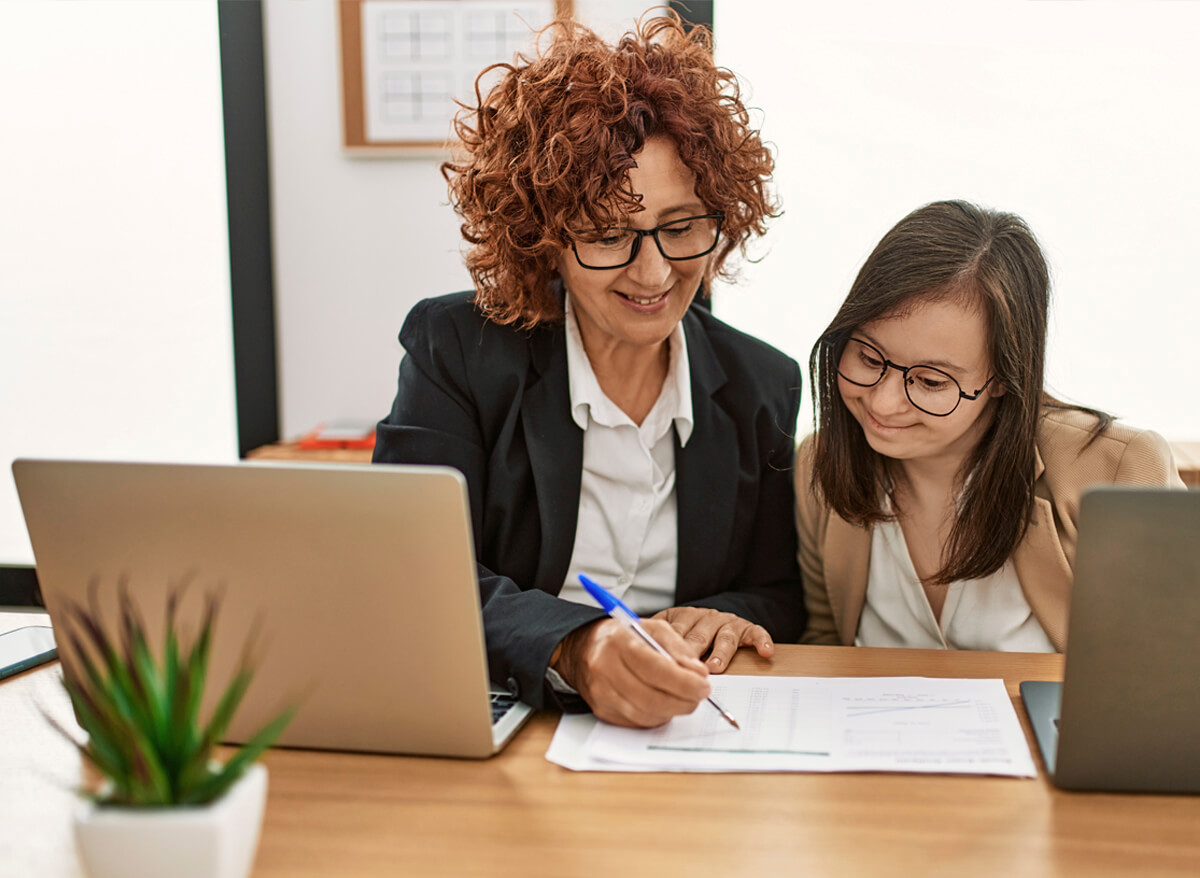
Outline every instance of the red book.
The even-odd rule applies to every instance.
[[[327,449],[373,449],[375,442],[375,426],[373,422],[354,421],[344,420],[320,425],[300,438],[297,443],[297,447],[304,450]]]

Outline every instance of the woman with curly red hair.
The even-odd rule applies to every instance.
[[[501,66],[505,75],[455,123],[464,154],[442,167],[470,249],[466,259],[476,290],[420,302],[408,316],[399,336],[405,350],[393,409],[377,428],[376,462],[446,464],[462,470],[469,487],[487,651],[492,678],[533,706],[571,707],[579,694],[602,720],[647,727],[692,710],[709,694],[708,672],[722,672],[740,645],[770,656],[774,638],[795,640],[803,630],[804,610],[790,517],[794,497],[790,475],[801,378],[794,360],[716,320],[701,301],[731,254],[764,229],[774,207],[766,187],[774,162],[750,124],[733,75],[713,65],[709,35],[670,16],[647,19],[613,46],[571,21],[550,26],[537,57]],[[638,613],[676,661],[659,656],[595,607],[577,582],[583,572],[607,586]]]

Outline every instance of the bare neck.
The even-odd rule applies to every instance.
[[[601,389],[635,424],[641,425],[659,397],[669,369],[669,339],[650,347],[627,345],[612,341],[591,344],[585,337],[584,342],[585,352]]]
[[[962,468],[966,459],[961,456],[947,456],[930,459],[894,461],[892,471],[898,497],[905,501],[928,508],[950,506],[962,487]]]

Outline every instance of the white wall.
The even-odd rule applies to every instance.
[[[958,196],[1023,215],[1045,246],[1055,280],[1048,375],[1053,390],[1066,398],[1101,407],[1173,438],[1200,438],[1200,415],[1194,383],[1200,372],[1195,333],[1200,325],[1200,294],[1194,264],[1200,233],[1200,55],[1193,44],[1200,29],[1200,4],[1123,2],[915,2],[729,0],[716,4],[717,57],[751,85],[765,137],[778,145],[777,182],[786,212],[766,238],[763,263],[745,268],[743,284],[720,292],[716,313],[784,348],[804,364],[814,341],[833,316],[863,260],[883,233],[911,209],[934,199]]]
[[[1200,234],[1200,111],[1194,94],[1200,63],[1189,42],[1200,29],[1200,3],[1020,2],[789,3],[779,0],[716,3],[718,60],[744,76],[779,158],[777,182],[787,210],[766,241],[767,260],[745,268],[745,283],[719,292],[717,312],[803,359],[878,236],[912,207],[938,197],[967,197],[1025,215],[1045,244],[1057,277],[1049,375],[1056,390],[1179,438],[1200,437],[1200,411],[1193,403],[1200,301],[1189,265]],[[6,0],[0,4],[0,105],[6,110],[0,153],[0,487],[0,563],[31,560],[7,464],[17,455],[204,460],[236,457],[217,18],[212,0],[51,2]],[[333,0],[266,0],[282,415],[286,435],[334,416],[379,417],[390,403],[400,351],[394,335],[414,300],[467,286],[456,222],[434,159],[351,159],[341,152],[336,20]],[[627,28],[643,3],[576,0],[581,18],[611,36]]]
[[[778,149],[777,185],[786,210],[757,252],[766,260],[744,268],[742,284],[717,291],[716,313],[786,350],[803,363],[877,239],[910,209],[936,198],[961,197],[1022,214],[1043,241],[1055,278],[1048,375],[1054,391],[1070,399],[1100,406],[1175,438],[1200,437],[1200,411],[1190,384],[1200,365],[1191,336],[1200,324],[1200,300],[1188,259],[1200,237],[1200,104],[1195,97],[1200,61],[1190,42],[1200,30],[1200,3],[1025,2],[1021,0],[907,0],[903,2],[728,0],[716,4],[717,58],[747,82],[766,136]],[[266,0],[283,433],[293,436],[333,416],[380,417],[390,404],[400,352],[395,336],[404,315],[417,298],[469,287],[456,222],[435,159],[360,159],[341,153],[337,31],[332,0]],[[582,18],[610,36],[626,29],[642,3],[576,2]]]
[[[396,335],[409,308],[421,298],[470,288],[472,282],[462,264],[459,224],[447,202],[446,185],[438,169],[442,157],[398,158],[355,158],[342,152],[338,33],[334,0],[265,0],[281,432],[292,437],[338,416],[376,420],[390,409],[401,352]],[[576,17],[611,37],[625,31],[648,4],[643,0],[575,0]]]
[[[0,563],[33,561],[8,464],[17,456],[132,459],[231,460],[237,456],[219,53],[216,4],[208,0],[178,0],[168,3],[109,0],[81,3],[0,1],[0,102],[4,115],[0,153]]]

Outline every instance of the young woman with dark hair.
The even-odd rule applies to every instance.
[[[648,727],[694,709],[709,692],[708,672],[722,672],[740,645],[771,655],[774,638],[796,640],[803,628],[803,599],[797,566],[791,473],[800,383],[799,365],[771,347],[722,323],[694,302],[776,209],[766,190],[774,162],[749,122],[732,74],[714,65],[707,31],[686,31],[674,14],[645,20],[613,46],[578,24],[561,22],[542,34],[540,55],[501,67],[504,76],[456,123],[464,154],[443,167],[466,242],[475,291],[422,301],[410,312],[399,337],[405,349],[393,411],[379,424],[375,461],[446,464],[463,471],[469,487],[485,633],[491,677],[534,706],[570,706],[575,691],[603,720]],[[623,597],[677,661],[657,655],[597,608],[577,582],[584,572]]]
[[[1078,509],[1082,491],[1100,482],[1182,487],[1168,444],[1158,434],[1119,424],[1103,412],[1059,402],[1043,390],[1050,281],[1038,242],[1020,217],[949,200],[915,210],[885,235],[862,267],[843,305],[812,351],[810,371],[817,400],[817,431],[799,446],[796,469],[799,552],[809,616],[805,642],[907,647],[1045,651],[1065,649]]]

